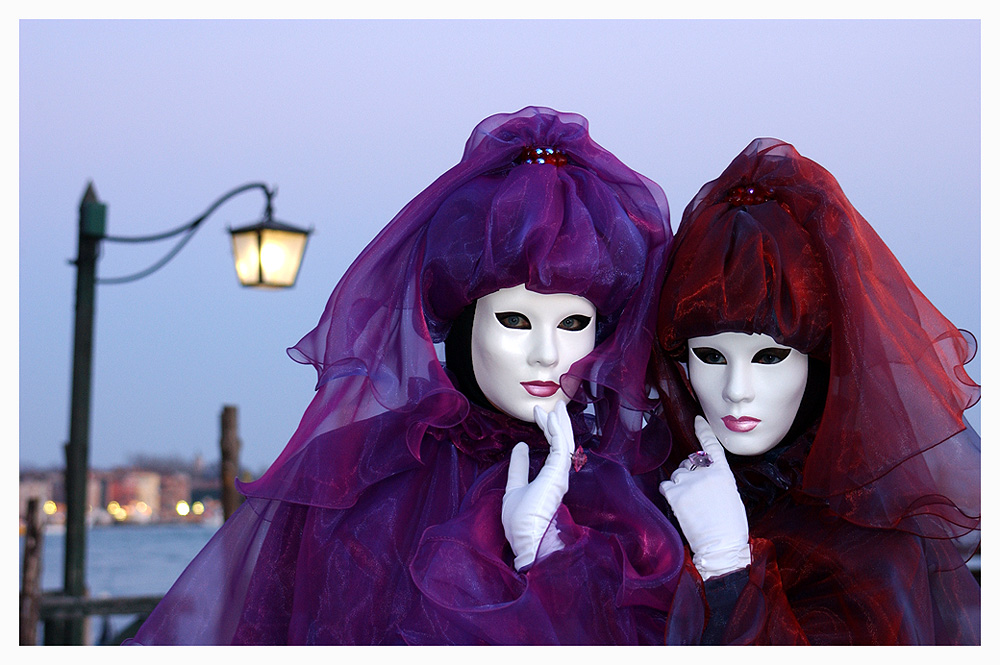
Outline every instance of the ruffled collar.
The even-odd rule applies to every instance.
[[[532,449],[548,450],[549,444],[536,424],[519,420],[501,412],[489,409],[470,403],[468,415],[458,424],[447,428],[428,427],[426,434],[437,441],[450,444],[481,463],[491,464],[507,458],[516,443],[524,441]],[[587,447],[594,431],[593,417],[583,412],[584,406],[571,402],[568,409],[577,445]]]
[[[803,470],[808,453],[816,434],[817,425],[815,424],[799,436],[781,444],[759,456],[729,456],[729,463],[735,477],[739,491],[748,512],[748,518],[752,520],[758,515],[769,508],[780,495],[799,489],[802,485]]]

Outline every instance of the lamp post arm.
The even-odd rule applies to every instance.
[[[275,192],[262,183],[249,183],[232,190],[222,196],[214,202],[197,218],[175,229],[158,234],[143,236],[103,236],[102,239],[111,242],[134,243],[142,243],[158,241],[173,237],[182,233],[185,234],[167,254],[148,268],[130,275],[112,278],[98,278],[97,282],[101,284],[120,284],[139,280],[158,270],[176,256],[205,220],[210,216],[224,203],[235,196],[251,189],[262,189],[266,198],[266,215],[269,219],[271,212],[271,201]]]

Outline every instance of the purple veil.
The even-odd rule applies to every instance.
[[[497,114],[478,124],[468,141],[461,161],[408,203],[359,256],[333,291],[318,325],[288,352],[295,361],[314,365],[318,374],[317,393],[284,451],[260,480],[240,487],[246,496],[273,498],[329,507],[349,507],[360,490],[391,471],[398,457],[420,459],[424,427],[449,428],[463,421],[469,402],[455,387],[440,364],[434,344],[443,341],[451,323],[468,303],[497,290],[523,283],[541,293],[570,293],[588,298],[597,308],[601,326],[614,328],[594,352],[574,366],[571,372],[583,380],[575,400],[601,401],[606,453],[635,459],[641,411],[653,408],[645,391],[644,372],[652,343],[657,281],[671,236],[666,198],[658,186],[627,167],[590,139],[584,117],[530,106],[515,114]],[[407,423],[405,446],[366,446],[353,450],[316,450],[318,436],[390,412],[401,415]],[[526,163],[525,150],[539,147],[557,149],[566,155],[566,165]],[[345,468],[330,468],[334,457],[344,457]]]
[[[634,485],[630,475],[655,470],[665,459],[670,440],[640,446],[644,414],[656,407],[647,392],[646,369],[654,338],[656,298],[671,237],[666,197],[656,184],[633,171],[591,139],[585,117],[530,106],[516,113],[492,115],[475,127],[460,161],[407,204],[362,252],[335,287],[317,326],[288,351],[293,360],[317,368],[317,392],[281,455],[257,481],[238,484],[247,501],[188,568],[138,634],[135,643],[477,643],[515,639],[531,642],[637,641],[634,616],[613,617],[606,633],[509,631],[494,638],[488,629],[455,630],[460,621],[426,600],[410,579],[409,566],[422,533],[472,510],[463,500],[477,482],[476,496],[494,496],[488,483],[505,476],[510,449],[521,439],[536,451],[534,469],[548,447],[536,427],[475,406],[457,389],[437,353],[455,318],[479,297],[519,283],[541,293],[571,293],[591,300],[598,312],[598,345],[569,371],[582,382],[573,397],[578,437],[591,438],[592,461],[568,496],[576,515],[594,515],[594,529],[615,534],[603,547],[609,563],[608,593],[622,598],[622,572],[643,538],[655,545],[656,561],[644,559],[629,588],[663,586],[656,607],[667,607],[683,556],[676,533]],[[483,545],[482,555],[500,570],[499,514],[454,523],[483,531],[468,538]],[[477,562],[464,571],[469,586],[458,590],[470,604],[490,604]],[[606,492],[622,497],[599,506],[582,495],[591,475],[607,470]],[[504,622],[538,626],[545,604],[535,598],[520,615],[508,602]],[[503,570],[497,590],[522,588],[515,572]],[[576,542],[587,543],[604,538],[580,523]],[[424,581],[434,577],[435,561],[423,556]],[[648,623],[652,611],[643,605],[641,621]],[[588,403],[593,415],[580,413]]]

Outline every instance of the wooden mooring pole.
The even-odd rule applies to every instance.
[[[42,531],[41,516],[38,498],[33,497],[28,500],[27,507],[26,526],[19,614],[19,646],[37,645],[37,630],[40,619],[42,550]]]
[[[237,406],[224,406],[221,416],[221,439],[220,443],[221,451],[221,500],[223,508],[224,517],[226,521],[241,504],[241,496],[236,489],[235,480],[239,473],[239,456],[241,444],[238,434],[237,425]]]

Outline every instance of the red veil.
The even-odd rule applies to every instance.
[[[925,572],[951,571],[968,576],[964,564],[980,540],[980,452],[978,435],[963,421],[963,412],[978,401],[980,389],[962,367],[975,353],[974,339],[951,324],[916,287],[886,245],[849,201],[832,175],[786,143],[773,139],[756,139],[715,180],[705,185],[685,210],[672,248],[659,310],[658,337],[665,354],[658,362],[665,414],[673,430],[675,459],[697,449],[691,422],[698,409],[679,364],[688,338],[728,331],[761,332],[810,356],[813,366],[830,371],[826,385],[820,386],[817,415],[797,424],[780,447],[760,458],[746,458],[733,466],[749,513],[751,535],[768,520],[784,535],[778,554],[810,550],[796,565],[830,554],[827,527],[793,529],[790,524],[803,504],[820,507],[823,515],[843,521],[864,540],[877,533],[909,538],[924,550]],[[947,588],[928,602],[963,606],[978,639],[979,592],[974,583],[959,593]],[[856,640],[871,642],[894,641],[870,631]],[[913,640],[938,641],[941,628],[919,636]],[[754,484],[772,488],[765,497],[749,486]],[[753,543],[755,561],[769,558]],[[788,501],[780,517],[775,505]],[[841,573],[856,564],[839,563]]]

